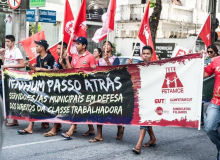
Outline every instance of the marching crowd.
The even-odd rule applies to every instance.
[[[57,54],[61,55],[58,61],[58,66],[56,67],[54,66],[56,61],[52,55],[47,50],[49,46],[46,40],[35,41],[36,45],[36,52],[40,54],[37,58],[36,64],[31,65],[29,61],[24,62],[22,54],[19,49],[15,45],[15,37],[12,35],[7,35],[5,38],[5,44],[7,45],[7,49],[0,49],[0,53],[2,58],[3,64],[3,69],[5,68],[17,70],[26,66],[32,70],[39,71],[49,71],[52,69],[65,69],[87,67],[96,68],[96,66],[106,66],[119,65],[120,63],[119,58],[112,54],[113,46],[110,41],[104,42],[102,48],[95,48],[92,55],[87,49],[87,39],[84,37],[79,37],[76,41],[76,47],[77,53],[71,57],[68,53],[67,49],[68,47],[65,42],[60,42],[57,47]],[[215,73],[215,87],[212,100],[208,108],[206,114],[205,123],[205,130],[213,143],[216,145],[218,151],[218,155],[217,159],[220,160],[220,133],[219,135],[218,130],[220,119],[220,98],[219,94],[220,78],[220,57],[216,57],[218,58],[213,59],[211,63],[205,67],[204,78],[211,76]],[[141,126],[140,128],[138,141],[136,145],[132,150],[134,153],[139,154],[141,153],[141,146],[145,147],[156,146],[157,140],[154,134],[152,126]],[[153,49],[149,46],[144,46],[142,50],[142,59],[144,60],[139,63],[146,63],[150,61],[153,55]],[[61,129],[62,125],[59,123],[55,123],[50,131],[43,135],[47,137],[55,136]],[[103,141],[102,129],[103,125],[97,125],[97,135],[92,139],[88,141],[92,143]],[[77,128],[77,124],[72,124],[67,132],[60,134],[66,139],[71,140],[74,132]],[[216,45],[212,45],[207,48],[207,54],[209,58],[212,58],[219,54]],[[28,134],[32,134],[33,130],[34,122],[30,122],[26,129],[16,131],[21,135]],[[116,139],[119,140],[123,138],[125,127],[118,125],[118,130],[116,135]],[[95,135],[95,129],[93,125],[88,125],[88,131],[83,134],[83,136]],[[6,126],[15,126],[19,125],[17,120],[13,119],[11,123],[5,120]],[[147,131],[151,139],[143,145],[142,145],[146,133]],[[42,123],[40,128],[45,129],[49,128],[49,123]],[[133,63],[132,59],[127,60],[128,65]],[[160,55],[157,55],[158,60],[160,60]],[[204,54],[204,51],[200,52]]]

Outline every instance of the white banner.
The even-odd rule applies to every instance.
[[[163,60],[160,62],[155,62],[154,64],[147,67],[140,67],[141,83],[141,88],[139,91],[139,107],[140,123],[144,123],[148,122],[153,125],[160,125],[169,126],[172,122],[172,126],[182,126],[186,127],[192,125],[192,123],[196,123],[200,128],[200,117],[201,113],[202,93],[203,78],[204,66],[204,62],[202,58],[195,58],[194,60],[195,55],[189,56],[188,55],[188,59],[181,59],[177,60],[171,59],[167,60]]]

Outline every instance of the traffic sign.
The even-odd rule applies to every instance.
[[[39,22],[50,23],[56,23],[56,11],[46,10],[39,10],[40,14],[39,12]]]
[[[30,0],[30,7],[45,7],[45,0]]]
[[[29,22],[36,22],[36,18],[37,12],[39,16],[39,22],[37,19],[37,22],[50,23],[56,23],[56,11],[48,10],[41,10],[36,11],[35,9],[27,9],[26,12],[26,21]],[[39,14],[38,12],[39,11]]]
[[[8,0],[8,2],[9,6],[13,9],[17,9],[20,5],[21,4],[21,0]]]
[[[33,9],[27,9],[26,12],[26,21],[29,22],[35,22],[35,10]]]

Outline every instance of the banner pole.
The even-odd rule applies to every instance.
[[[3,67],[3,65],[1,65],[1,69],[2,79],[2,92],[3,96],[2,94],[3,100],[2,98],[3,103],[4,117],[5,120],[6,118],[6,111],[5,98],[5,92],[4,85],[5,87],[4,82],[4,70],[2,69]]]
[[[107,37],[105,49],[105,54],[107,51],[107,44],[109,40],[109,29],[108,27]]]
[[[137,36],[136,40],[133,51],[132,50],[131,60],[133,58],[134,52],[138,41],[138,37]]]
[[[197,40],[199,36],[199,34],[198,34],[191,48],[192,51],[194,46],[195,45]]]

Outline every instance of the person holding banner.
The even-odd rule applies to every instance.
[[[111,42],[110,41],[106,42],[106,40],[103,44],[103,52],[105,52],[103,56],[103,58],[99,59],[98,66],[106,66],[119,65],[120,63],[119,58],[113,55],[112,54],[113,46]],[[101,142],[103,141],[102,130],[102,126],[104,125],[97,125],[97,136],[94,138],[88,141],[91,142]],[[119,140],[123,138],[124,131],[124,127],[120,125],[118,125],[118,130],[117,134],[116,139]]]
[[[215,75],[215,79],[214,86],[213,97],[208,107],[206,112],[206,116],[204,126],[205,126],[204,129],[212,142],[216,145],[217,151],[218,149],[217,159],[220,160],[220,135],[218,131],[218,127],[220,126],[220,93],[220,69],[220,57],[216,57],[209,65],[205,67],[204,72],[204,78],[206,78],[212,76],[214,73]],[[209,47],[208,51],[212,51]],[[214,54],[214,49],[213,52]]]
[[[98,65],[99,59],[102,58],[102,52],[101,48],[95,48],[93,52],[94,58],[95,56],[96,64],[97,65]]]
[[[57,132],[61,131],[61,127],[62,127],[61,123],[54,123],[54,125],[50,131],[46,133],[44,133],[44,136],[47,137],[56,136],[56,132]],[[68,46],[64,41],[63,44],[63,49],[60,48],[62,48],[62,42],[59,42],[57,48],[57,54],[60,56],[65,56],[65,53],[68,47]],[[60,57],[59,56],[58,63],[58,68],[54,68],[57,69],[66,69],[66,60]],[[69,56],[69,61],[70,63],[72,59],[73,58]],[[62,50],[62,54],[61,55],[61,50]]]
[[[62,58],[65,57],[66,57],[66,51],[68,47],[67,43],[63,42],[63,45],[62,56],[61,55],[61,52],[62,42],[59,42],[57,48],[57,54],[62,57],[57,58],[59,59],[58,60],[58,63],[59,69],[66,69],[67,68],[66,65],[66,59]],[[70,55],[69,57],[69,62],[73,61],[72,60],[72,58]]]
[[[37,58],[37,64],[35,65],[30,65],[30,61],[26,61],[25,64],[28,67],[32,70],[39,71],[51,71],[49,70],[53,69],[54,62],[54,58],[50,53],[49,55],[46,51],[49,46],[47,42],[47,41],[42,39],[43,40],[38,41],[35,41],[36,45],[36,52],[40,54]],[[29,122],[29,123],[28,127],[23,130],[19,130],[17,131],[18,133],[23,135],[24,134],[32,134],[33,132],[33,130],[34,122]],[[42,123],[41,126],[42,129],[46,129],[49,128],[49,123]]]
[[[141,153],[141,147],[147,130],[149,135],[150,136],[150,140],[145,144],[144,143],[143,147],[148,147],[155,146],[157,142],[156,138],[153,131],[152,126],[140,126],[139,138],[137,143],[135,147],[132,150],[134,153],[139,154]],[[145,63],[150,62],[153,55],[153,49],[149,46],[144,46],[142,49],[142,54],[143,62]],[[127,64],[132,64],[133,62],[132,58],[131,60],[130,58],[127,62]]]
[[[207,60],[213,58],[217,56],[219,56],[218,50],[217,46],[213,44],[214,45],[209,45],[207,48],[207,52],[206,52],[203,50],[200,51],[201,54],[205,53],[205,60]]]
[[[6,69],[5,68],[17,70],[20,68],[24,68],[25,67],[23,57],[21,52],[18,47],[15,46],[15,37],[12,35],[6,35],[5,37],[5,41],[7,48],[7,49],[2,48],[0,51],[0,52],[2,59],[3,64],[2,69]],[[15,119],[10,123],[7,122],[7,119],[5,119],[6,126],[17,126],[19,125],[17,120]],[[2,96],[2,93],[1,94]]]
[[[205,54],[204,59],[205,57],[205,60],[211,59],[215,57],[219,56],[218,51],[218,50],[217,46],[213,44],[214,45],[209,45],[207,48],[207,52],[206,52],[203,50],[202,50],[198,53]],[[203,115],[204,107],[204,103],[202,103],[201,119],[201,123],[199,124],[204,125],[204,113]]]
[[[75,68],[90,67],[94,69],[95,68],[96,68],[95,62],[95,58],[87,49],[87,45],[88,43],[86,38],[84,37],[79,37],[76,41],[76,47],[77,53],[72,56],[72,61],[70,64],[69,59],[69,54],[66,54],[64,57],[66,61],[66,65],[68,69]],[[69,140],[73,139],[72,138],[72,135],[75,130],[77,126],[77,124],[72,124],[70,128],[66,133],[63,133],[60,135]],[[88,136],[93,135],[95,134],[95,130],[93,126],[94,125],[88,125],[89,129],[86,133],[83,134],[83,136]],[[69,50],[65,51],[68,52],[68,51]]]

